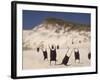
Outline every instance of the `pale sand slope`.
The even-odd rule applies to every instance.
[[[58,65],[54,65],[54,62],[52,62],[51,66],[50,63],[50,59],[49,61],[50,56],[49,58],[50,54],[48,49],[48,60],[45,60],[44,62],[43,58],[43,54],[42,51],[38,52],[35,50],[31,50],[23,51],[23,69],[29,69],[44,68],[54,68],[67,67],[82,66],[89,66],[90,64],[90,59],[89,61],[87,55],[88,57],[87,52],[89,51],[85,48],[80,48],[80,63],[75,63],[74,54],[73,52],[69,60],[68,65],[70,66]],[[57,51],[57,64],[59,64],[63,61],[62,60],[64,57],[67,51],[67,49],[60,49],[58,50]],[[68,52],[68,57],[70,54],[72,49]]]
[[[88,54],[90,50],[90,45],[91,47],[90,43],[91,43],[89,36],[90,36],[90,32],[81,31],[83,32],[72,31],[64,33],[63,34],[63,30],[61,30],[59,34],[57,33],[55,33],[55,29],[51,30],[47,30],[43,27],[39,27],[41,28],[35,28],[32,30],[24,30],[23,33],[23,69],[34,69],[49,68],[53,68],[74,67],[78,66],[79,67],[90,66],[91,60],[88,60]],[[74,49],[72,48],[78,48],[80,52],[80,63],[75,63],[74,54],[74,52],[72,52],[72,54],[69,60],[68,65],[70,66],[60,65],[54,65],[54,63],[53,61],[51,66],[50,64],[50,60],[49,59],[50,59],[49,55],[50,57],[50,52],[48,46],[49,45],[53,45],[51,44],[56,45],[58,44],[60,47],[59,51],[58,49],[57,52],[57,64],[60,64],[65,55],[67,51],[67,47],[71,48],[70,49],[68,53],[67,52],[68,56],[70,55],[72,50]],[[36,50],[37,47],[43,47],[43,45],[46,49],[47,47],[48,52],[48,60],[44,61],[43,59],[43,55],[42,51],[38,52]],[[74,44],[72,44],[72,38],[74,42]],[[79,43],[79,40],[81,40],[81,43]]]

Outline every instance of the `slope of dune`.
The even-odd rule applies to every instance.
[[[67,67],[63,65],[54,66],[50,66],[49,63],[50,51],[48,46],[54,45],[56,45],[54,46],[59,45],[60,49],[58,50],[57,51],[57,61],[58,59],[57,63],[60,64],[65,55],[67,51],[67,47],[71,48],[70,49],[68,53],[67,53],[68,55],[72,54],[69,61],[70,67],[77,66],[89,66],[90,64],[90,60],[88,60],[88,57],[87,57],[90,50],[91,36],[90,27],[89,25],[77,24],[69,22],[64,21],[59,19],[51,18],[44,20],[40,25],[39,25],[35,27],[31,30],[23,30],[23,68],[26,69],[43,68],[51,68],[55,67],[53,68],[60,67]],[[74,61],[74,51],[71,51],[75,48],[78,48],[80,52],[81,62],[80,64],[76,64]],[[38,47],[41,48],[44,46],[47,49],[48,53],[48,59],[47,61],[43,61],[43,55],[42,51],[38,52],[36,50]]]

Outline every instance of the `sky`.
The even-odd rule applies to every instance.
[[[90,14],[86,13],[76,13],[62,12],[53,12],[49,11],[51,12],[47,11],[39,11],[27,10],[23,10],[23,29],[31,29],[40,24],[47,18],[50,17],[60,19],[62,19],[66,21],[69,21],[82,24],[86,24],[89,25],[90,23],[91,18],[90,20],[91,17]]]

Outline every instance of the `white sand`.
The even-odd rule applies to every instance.
[[[78,35],[81,33],[79,32],[74,31],[63,33],[62,29],[59,34],[54,32],[55,30],[56,29],[51,30],[47,30],[43,28],[45,27],[41,27],[39,28],[35,28],[32,30],[24,30],[23,33],[23,44],[24,42],[23,47],[23,69],[33,69],[50,68],[58,68],[75,67],[79,67],[90,66],[91,62],[92,61],[88,59],[88,54],[90,50],[90,48],[91,44],[90,46],[91,41],[90,41],[89,37],[86,37],[89,36],[90,36],[90,32],[81,32],[82,33],[88,35],[87,36],[81,35]],[[67,52],[68,56],[72,54],[70,58],[69,59],[68,66],[62,65],[55,65],[53,61],[51,65],[50,64],[50,51],[48,47],[48,45],[53,45],[51,44],[57,45],[57,43],[60,47],[59,51],[58,49],[57,52],[57,64],[60,64],[65,55],[67,51],[67,47],[69,47],[70,48],[68,54]],[[37,47],[43,47],[43,45],[46,49],[47,47],[48,56],[48,60],[43,61],[43,54],[41,50],[38,53],[36,50]],[[74,49],[72,48],[78,48],[80,52],[80,63],[76,63],[74,57],[74,50],[72,53],[70,52]],[[74,42],[74,44],[72,44],[72,43],[72,38]],[[79,40],[81,40],[81,43],[79,43]],[[24,49],[27,47],[29,49]]]

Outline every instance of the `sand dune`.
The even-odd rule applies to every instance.
[[[71,67],[79,67],[90,66],[91,62],[92,61],[88,59],[88,54],[90,50],[91,46],[90,43],[91,45],[90,35],[90,31],[78,31],[74,30],[72,31],[68,31],[64,32],[64,29],[62,29],[58,32],[60,33],[55,32],[56,29],[57,31],[57,27],[53,29],[46,29],[44,26],[44,24],[42,24],[37,27],[36,27],[31,30],[23,30],[23,69],[33,69],[50,68],[60,68],[64,67],[62,68]],[[71,54],[71,56],[70,56],[68,64],[70,66],[60,65],[54,65],[53,61],[51,66],[50,63],[50,50],[48,46],[53,45],[59,45],[60,48],[57,51],[57,64],[61,64],[62,60],[64,57],[67,51],[67,47],[69,47],[70,48],[68,54],[67,52],[68,56]],[[37,47],[41,48],[44,47],[47,49],[48,55],[48,60],[43,61],[43,54],[41,50],[38,52],[36,51]],[[74,51],[71,50],[75,49],[73,48],[78,48],[80,53],[80,63],[77,63],[75,62]],[[50,24],[49,26],[51,26]],[[72,52],[72,53],[70,52],[72,51]],[[66,29],[67,31],[67,28]]]

